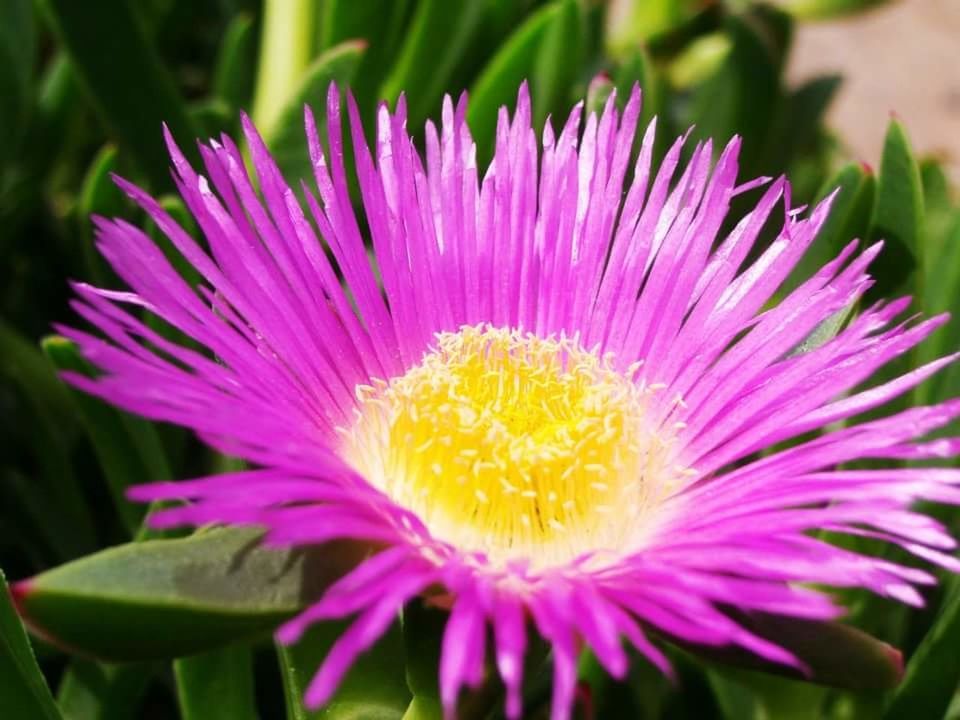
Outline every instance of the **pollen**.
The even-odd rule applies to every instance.
[[[463,551],[481,553],[495,565],[524,560],[537,568],[559,565],[585,554],[628,551],[640,541],[651,512],[680,479],[670,439],[649,427],[647,407],[656,388],[637,380],[638,363],[619,373],[612,358],[582,349],[575,337],[546,338],[488,326],[466,326],[455,332],[437,334],[434,348],[402,376],[358,388],[357,422],[341,431],[344,458],[396,503],[416,513],[433,535]]]

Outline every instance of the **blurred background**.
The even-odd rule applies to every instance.
[[[470,93],[469,121],[484,162],[488,161],[499,105],[513,106],[520,81],[529,79],[537,126],[583,99],[595,111],[617,87],[621,101],[635,82],[644,90],[643,122],[659,116],[657,154],[692,124],[697,139],[744,136],[741,177],[789,174],[796,204],[813,201],[840,187],[834,214],[789,286],[834,255],[851,237],[887,240],[872,297],[912,293],[916,311],[931,314],[960,306],[960,215],[952,186],[960,177],[960,67],[955,58],[960,26],[960,1],[946,0],[285,0],[0,0],[0,526],[0,568],[13,581],[113,545],[143,538],[143,507],[126,501],[128,484],[198,475],[231,465],[176,428],[149,424],[70,391],[57,377],[57,369],[91,370],[51,323],[81,324],[69,308],[69,279],[120,287],[93,249],[90,214],[121,216],[146,224],[109,180],[114,171],[148,188],[191,233],[194,225],[174,192],[160,130],[164,121],[194,162],[194,138],[238,133],[240,111],[250,111],[291,185],[311,176],[301,121],[305,102],[322,118],[329,81],[350,86],[358,99],[369,138],[376,104],[406,93],[411,129],[420,139],[425,119],[438,116],[443,93]],[[678,653],[679,689],[638,663],[628,682],[617,685],[586,657],[581,676],[594,691],[594,717],[857,718],[960,717],[955,693],[960,675],[960,589],[951,581],[931,593],[926,611],[911,611],[874,598],[850,596],[852,623],[904,649],[909,660],[907,681],[896,694],[840,692],[750,673],[705,668]],[[349,717],[285,708],[275,653],[268,643],[213,659],[244,680],[237,705],[207,712],[192,704],[185,679],[204,665],[157,663],[116,666],[81,659],[34,640],[43,671],[65,718],[266,718]],[[875,381],[958,348],[957,321]],[[929,402],[960,394],[960,373],[953,369],[924,384],[902,402]],[[533,703],[546,704],[549,688],[532,683]],[[167,253],[173,252],[153,226],[145,226]]]
[[[902,118],[918,153],[933,155],[943,160],[954,183],[960,178],[960,67],[957,62],[957,38],[960,31],[960,4],[954,0],[902,0],[877,7],[873,12],[806,24],[798,28],[788,76],[795,83],[821,73],[841,73],[843,84],[827,113],[827,123],[841,135],[850,149],[868,163],[875,163],[880,155],[887,122],[891,113]]]

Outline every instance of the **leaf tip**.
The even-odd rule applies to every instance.
[[[894,686],[899,684],[902,680],[904,676],[905,670],[903,655],[902,651],[891,645],[884,643],[883,650],[886,655],[893,673],[892,680]]]

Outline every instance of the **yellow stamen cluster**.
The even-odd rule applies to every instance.
[[[671,486],[668,441],[650,430],[644,422],[647,397],[657,389],[635,381],[636,367],[623,374],[613,369],[611,360],[582,349],[573,338],[545,339],[511,330],[477,326],[437,335],[437,347],[400,378],[358,388],[357,421],[343,431],[343,454],[349,462],[399,504],[415,512],[435,536],[465,550],[484,552],[493,563],[525,558],[540,567],[562,563],[590,551],[622,550],[642,533],[643,517]]]

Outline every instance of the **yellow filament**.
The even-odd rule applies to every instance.
[[[526,558],[535,568],[560,564],[589,552],[624,551],[642,535],[645,515],[671,487],[677,474],[670,460],[669,441],[648,429],[644,414],[651,388],[634,380],[635,366],[626,375],[612,368],[612,359],[583,350],[573,338],[540,338],[513,330],[476,326],[437,335],[437,347],[401,377],[358,388],[357,420],[352,427],[342,429],[344,458],[397,503],[415,512],[435,536],[467,551],[483,551],[494,564]]]

